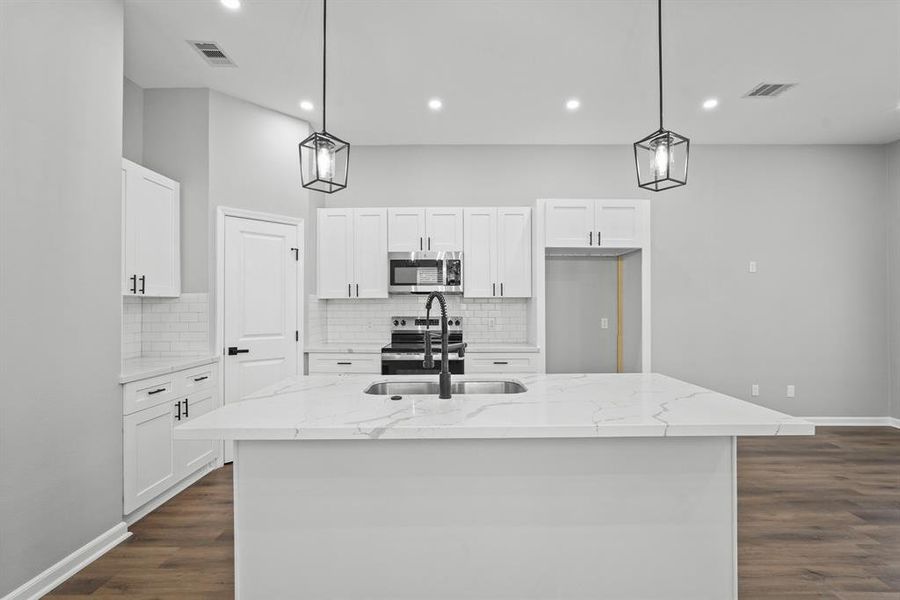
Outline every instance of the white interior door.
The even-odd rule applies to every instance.
[[[226,348],[223,377],[226,403],[237,402],[260,389],[298,373],[298,264],[293,249],[301,247],[297,226],[229,216],[225,218],[224,260],[224,344]],[[231,460],[231,444],[226,444],[225,461]]]
[[[424,250],[425,246],[425,210],[420,208],[389,208],[388,213],[388,252],[410,252]]]
[[[425,250],[436,251],[463,251],[463,210],[459,208],[431,208],[426,210],[426,228],[427,234]]]

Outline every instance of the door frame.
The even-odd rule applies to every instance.
[[[224,331],[225,326],[224,311],[225,285],[225,226],[227,217],[289,225],[296,227],[297,233],[297,242],[301,258],[298,262],[297,285],[297,327],[301,334],[297,343],[297,351],[296,355],[298,376],[303,376],[305,328],[303,324],[305,299],[304,292],[305,264],[305,223],[303,218],[287,216],[235,208],[219,206],[217,210],[216,221],[216,257],[215,288],[214,317],[215,321],[214,332],[214,352],[220,356],[220,373],[218,407],[225,406],[225,398]]]

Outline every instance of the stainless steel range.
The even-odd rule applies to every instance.
[[[425,368],[423,364],[425,357],[426,318],[421,317],[397,316],[391,318],[391,342],[382,348],[382,375],[428,374],[436,374],[440,372],[440,343],[433,344],[432,351],[435,361],[433,368]],[[449,344],[461,343],[463,339],[463,327],[461,318],[453,317],[448,319]],[[449,366],[451,374],[464,374],[464,359],[456,353],[450,355]],[[433,334],[441,332],[440,317],[432,317],[427,324],[428,330]]]

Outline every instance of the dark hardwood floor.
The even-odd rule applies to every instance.
[[[821,428],[814,438],[742,438],[738,445],[740,600],[900,600],[900,430],[885,428]],[[91,597],[124,597],[140,600],[167,599],[225,599],[233,597],[233,551],[231,467],[215,471],[130,528],[135,535],[49,594],[51,598],[76,600]]]

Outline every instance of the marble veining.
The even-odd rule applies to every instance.
[[[212,411],[176,428],[177,439],[267,440],[545,438],[785,435],[810,435],[815,432],[812,423],[660,374],[529,374],[506,378],[518,380],[529,388],[525,393],[505,395],[458,394],[448,401],[425,395],[405,395],[397,402],[385,396],[363,394],[363,389],[373,382],[387,380],[431,380],[433,376],[320,375],[287,379],[255,394],[246,400]],[[472,375],[456,379],[484,380],[505,378]]]

